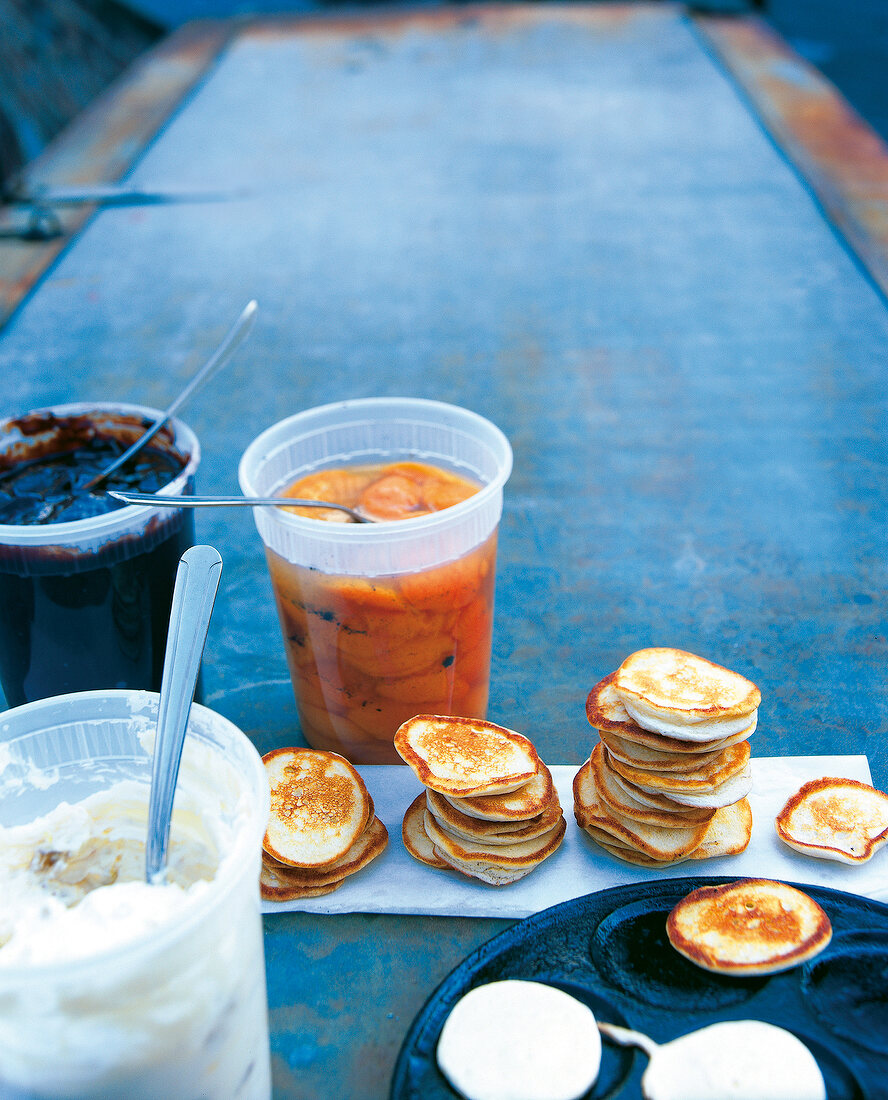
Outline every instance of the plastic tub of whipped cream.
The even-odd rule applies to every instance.
[[[260,756],[245,735],[223,717],[197,704],[192,706],[175,799],[166,884],[145,884],[145,838],[157,694],[143,691],[111,690],[78,693],[41,700],[0,714],[0,1097],[268,1099],[271,1089],[263,942],[258,879],[270,795]]]

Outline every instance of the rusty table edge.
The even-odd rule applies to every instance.
[[[208,20],[187,24],[149,50],[84,111],[76,117],[24,171],[26,185],[77,186],[118,182],[135,164],[157,133],[202,81],[240,27],[238,20]],[[0,240],[0,324],[1,328],[96,211],[95,205],[83,204],[58,210],[62,234],[47,240],[23,240],[9,235]],[[20,221],[24,211],[12,209],[5,214],[5,229]]]
[[[796,54],[786,42],[757,16],[732,17],[696,14],[691,18],[703,41],[735,83],[755,116],[782,155],[795,169],[826,216],[884,299],[888,299],[888,147],[821,72]]]
[[[888,147],[848,104],[825,76],[795,53],[758,15],[710,16],[677,4],[669,6],[686,16],[702,44],[740,90],[751,111],[819,203],[826,216],[883,297],[888,298]],[[116,182],[132,167],[155,135],[205,77],[234,37],[241,33],[320,32],[399,28],[416,23],[441,27],[487,18],[503,23],[565,19],[585,23],[626,19],[646,4],[481,4],[439,8],[395,9],[318,16],[307,14],[198,21],[184,26],[140,58],[111,88],[83,113],[28,167],[28,181],[59,185]],[[44,242],[0,239],[0,327],[6,322],[97,208],[85,206],[62,211],[63,236]]]

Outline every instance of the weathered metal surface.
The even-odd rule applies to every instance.
[[[76,115],[128,67],[133,60],[158,40],[162,30],[124,5],[91,0],[0,0],[0,192],[16,170],[39,154],[43,147]]]
[[[266,15],[245,25],[241,31],[241,37],[269,41],[279,40],[282,35],[298,34],[304,40],[320,38],[354,41],[367,34],[395,41],[416,34],[452,34],[469,27],[485,35],[499,35],[515,29],[528,29],[540,26],[539,13],[533,4],[467,4],[412,8],[397,6],[345,11],[327,10],[313,13]],[[596,33],[609,33],[618,28],[625,27],[644,17],[632,2],[599,5],[592,10],[589,5],[557,4],[559,25],[589,28],[593,22]]]
[[[155,47],[78,117],[24,172],[23,183],[25,191],[39,185],[114,183],[135,163],[170,114],[206,72],[233,32],[232,24],[221,22],[185,28]],[[70,238],[85,225],[98,207],[88,203],[56,211],[60,233],[49,240],[23,240],[19,232],[30,223],[27,208],[0,206],[0,322],[1,326],[66,246]]]
[[[885,565],[888,312],[833,225],[680,8],[658,5],[498,7],[248,23],[126,176],[130,185],[239,186],[247,197],[222,203],[102,210],[83,229],[0,335],[0,376],[12,411],[77,398],[116,398],[165,406],[250,297],[261,307],[249,345],[183,413],[202,441],[199,492],[231,493],[243,447],[271,422],[305,407],[344,398],[402,393],[457,402],[492,418],[515,448],[500,537],[490,718],[530,734],[548,763],[581,763],[592,747],[583,707],[587,690],[633,649],[656,642],[692,649],[754,678],[763,694],[756,755],[867,752],[879,785],[888,784]],[[436,981],[499,922],[358,916],[267,918],[268,976],[277,1095],[379,1100],[410,1019]],[[250,515],[223,509],[197,518],[198,538],[218,547],[226,564],[204,661],[206,702],[248,731],[261,751],[301,740],[263,556]]]
[[[752,103],[754,110],[781,150],[795,164],[825,210],[827,216],[848,241],[883,292],[888,296],[888,147],[816,69],[798,56],[763,21],[699,17],[698,26]]]

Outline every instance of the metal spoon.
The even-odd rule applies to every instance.
[[[221,574],[222,558],[212,546],[198,545],[187,549],[180,559],[174,590],[161,686],[149,803],[146,855],[146,881],[150,884],[162,884],[165,877],[172,810],[185,734],[211,615]]]
[[[154,437],[192,393],[222,367],[245,340],[252,326],[259,304],[251,299],[214,353],[169,406],[134,443],[106,468],[83,485],[81,490],[90,490],[102,482],[119,469]]]
[[[336,503],[310,499],[283,497],[256,498],[235,496],[229,497],[170,496],[114,490],[108,490],[107,495],[123,503],[129,504],[176,507],[249,506],[282,506],[317,507],[342,511],[359,523],[373,523],[378,521],[350,507]]]

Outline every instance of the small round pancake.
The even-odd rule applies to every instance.
[[[753,721],[761,700],[759,688],[743,676],[686,651],[664,647],[653,647],[635,652],[625,659],[616,671],[614,686],[631,718],[644,728],[681,739],[698,740],[731,735],[745,728]]]
[[[724,766],[722,772],[711,778],[705,777],[705,772],[683,774],[653,772],[631,767],[607,754],[607,766],[613,775],[621,780],[627,789],[642,802],[647,802],[647,796],[666,796],[671,803],[701,809],[722,807],[747,796],[752,788],[751,769],[745,752],[741,751],[730,765]],[[736,749],[742,749],[746,742],[725,751],[732,752]],[[738,771],[732,771],[737,764],[742,765]]]
[[[689,857],[685,856],[672,860],[657,860],[643,853],[617,842],[615,838],[591,825],[584,828],[584,832],[601,848],[612,857],[634,865],[655,869],[669,867],[686,861]]]
[[[412,802],[405,813],[402,824],[402,838],[405,848],[411,856],[420,862],[437,869],[450,869],[450,865],[434,852],[434,848],[425,831],[424,820],[427,811],[426,792],[422,791]]]
[[[782,841],[803,854],[854,864],[863,863],[888,842],[888,795],[867,784],[850,779],[825,777],[805,783],[786,803],[776,818],[776,832]]]
[[[476,878],[491,885],[505,885],[525,876],[558,849],[567,830],[563,815],[554,829],[540,838],[508,846],[490,846],[476,842],[462,841],[445,832],[437,823],[431,813],[427,811],[425,818],[425,830],[434,847],[435,853],[452,867],[471,877]]]
[[[735,803],[748,796],[752,788],[751,768],[747,765],[743,772],[731,778],[724,783],[708,792],[681,792],[675,791],[669,792],[669,797],[679,804],[690,807],[705,808],[721,808]]]
[[[281,748],[266,754],[263,758],[270,785],[271,807],[263,845],[264,850],[280,863],[298,867],[327,867],[343,856],[365,829],[370,815],[370,799],[362,778],[347,760],[332,752],[298,748]]]
[[[461,860],[483,860],[509,867],[516,867],[530,863],[534,864],[556,849],[564,833],[564,817],[560,815],[554,826],[546,833],[534,839],[506,845],[492,845],[473,839],[458,838],[441,826],[431,813],[427,811],[424,821],[426,833],[442,857],[446,859],[451,856]]]
[[[645,770],[682,772],[695,770],[711,764],[720,757],[722,750],[717,750],[692,754],[684,752],[680,753],[656,749],[632,742],[616,734],[604,731],[599,733],[611,756],[631,766]]]
[[[510,833],[518,833],[540,821],[543,816],[543,811],[527,819],[503,820],[486,819],[463,813],[460,807],[468,800],[448,798],[427,788],[427,794],[431,795],[430,804],[435,801],[435,810],[440,806],[441,812],[435,815],[444,820],[448,814],[453,815],[453,819],[464,824],[464,831],[479,837],[487,834],[506,835]],[[543,808],[547,811],[552,800]],[[449,809],[444,809],[444,802]],[[511,797],[509,796],[491,796],[495,797]]]
[[[631,795],[617,784],[615,775],[607,765],[608,753],[600,742],[574,778],[574,803],[582,806],[597,800],[627,817],[643,823],[668,827],[679,825],[690,826],[709,823],[716,810],[683,808],[677,805],[667,811],[646,805]]]
[[[753,823],[752,811],[748,799],[744,799],[717,810],[710,822],[701,844],[691,854],[690,858],[696,860],[740,854],[748,847],[751,839]]]
[[[385,850],[388,843],[388,833],[384,824],[374,815],[363,832],[345,854],[333,863],[318,869],[280,865],[282,873],[288,883],[307,887],[320,886],[341,880],[361,870]]]
[[[681,740],[667,735],[641,730],[641,726],[629,731],[623,731],[619,734],[623,739],[654,749],[661,749],[673,752],[685,752],[692,756],[701,752],[720,751],[752,736],[757,727],[757,715],[750,724],[731,735],[709,740]]]
[[[620,840],[628,846],[658,861],[673,861],[690,855],[701,843],[708,827],[706,823],[690,827],[679,826],[665,827],[633,821],[599,802],[597,813],[592,814],[589,819],[590,824]]]
[[[531,742],[515,731],[478,719],[423,714],[415,716],[400,726],[394,737],[394,747],[424,785],[443,794],[459,797],[512,792],[528,782],[538,772],[540,760]]]
[[[608,750],[608,765],[617,773],[636,786],[673,797],[677,794],[706,794],[719,787],[748,768],[750,757],[749,743],[744,741],[730,747],[717,755],[715,760],[693,770],[660,772],[627,764]]]
[[[516,882],[530,874],[543,860],[539,860],[533,864],[516,868],[510,868],[488,863],[480,860],[472,861],[462,861],[449,857],[449,869],[465,876],[495,887],[507,886]]]
[[[688,855],[701,843],[708,827],[708,822],[686,827],[681,825],[663,827],[636,821],[625,817],[602,802],[595,791],[594,782],[589,780],[590,771],[582,782],[582,801],[575,798],[574,813],[580,827],[593,826],[621,843],[655,860],[662,861],[673,861]]]
[[[760,975],[788,969],[815,956],[829,944],[832,932],[830,921],[823,909],[808,895],[782,882],[760,879],[746,879],[725,885],[701,887],[683,898],[670,912],[666,927],[668,938],[676,950],[698,966],[717,973],[737,975]]]
[[[680,824],[694,825],[710,821],[716,811],[712,809],[684,807],[669,800],[668,808],[661,805],[652,805],[631,794],[628,789],[628,785],[612,768],[610,762],[610,751],[601,743],[592,754],[591,761],[595,784],[600,799],[626,816],[652,824],[667,826]],[[664,801],[655,795],[651,797],[660,803]]]
[[[326,895],[338,889],[344,883],[344,878],[320,885],[308,886],[288,881],[287,876],[288,869],[275,861],[265,853],[263,853],[260,875],[260,895],[263,900],[281,902]]]
[[[718,751],[739,740],[744,740],[755,731],[755,719],[743,730],[728,736],[708,739],[689,741],[686,737],[681,739],[644,729],[631,718],[614,686],[615,671],[594,686],[587,697],[586,712],[588,721],[600,733],[613,733],[625,740],[656,750],[692,754],[700,752]]]
[[[646,791],[627,781],[616,772],[610,769],[609,776],[615,786],[645,806],[665,812],[683,814],[691,808],[664,795]],[[696,808],[702,813],[711,814],[717,807],[700,807]]]
[[[470,1100],[578,1100],[588,1092],[597,1079],[601,1060],[601,1041],[593,1013],[586,1005],[556,988],[534,982],[507,979],[474,988],[455,1004],[443,1027],[437,1046],[437,1065],[458,1094]]]
[[[461,798],[444,795],[456,809],[470,817],[499,822],[523,822],[542,813],[553,797],[554,789],[551,774],[545,764],[541,761],[535,775],[515,791],[503,794],[485,795]]]
[[[529,822],[492,822],[470,817],[461,813],[446,799],[435,791],[427,790],[426,799],[429,810],[444,829],[456,837],[471,841],[477,840],[494,845],[505,845],[533,839],[542,835],[555,827],[562,812],[557,796],[552,798],[544,811]],[[499,829],[505,823],[506,831]]]

